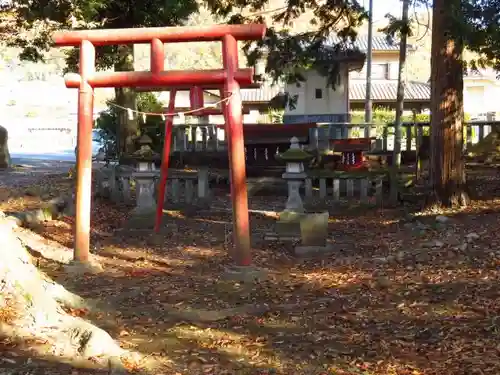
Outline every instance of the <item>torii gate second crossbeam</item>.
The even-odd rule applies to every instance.
[[[182,89],[188,89],[195,86],[205,89],[215,89],[224,88],[224,96],[227,100],[223,107],[228,137],[228,145],[233,213],[234,258],[237,266],[247,266],[251,265],[249,222],[243,131],[242,106],[240,94],[240,85],[251,85],[253,81],[253,69],[239,69],[237,41],[258,40],[264,37],[266,29],[265,25],[251,24],[249,25],[218,25],[207,27],[173,27],[63,31],[54,33],[53,40],[56,46],[64,47],[71,46],[80,48],[79,74],[68,74],[65,78],[66,88],[79,88],[78,103],[77,172],[75,233],[74,248],[74,260],[80,262],[89,262],[92,164],[91,140],[92,136],[94,89],[101,87],[138,87],[147,88],[158,87]],[[222,41],[223,70],[164,71],[164,43],[195,42],[202,41]],[[95,72],[95,46],[121,44],[151,43],[151,71],[113,72]]]

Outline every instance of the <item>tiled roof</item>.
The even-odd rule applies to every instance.
[[[372,83],[372,100],[377,101],[395,101],[397,96],[397,81],[376,82],[376,81]],[[423,82],[407,82],[405,85],[405,100],[418,101],[426,101],[430,100],[430,85]],[[366,83],[364,82],[355,82],[351,81],[349,84],[349,99],[352,101],[365,101]]]
[[[242,89],[241,91],[242,101],[247,102],[268,102],[273,98],[281,91],[283,91],[282,86],[276,85],[264,85],[259,89]]]
[[[264,103],[268,102],[283,90],[282,86],[276,85],[264,85],[259,89],[241,89],[242,102],[253,103]],[[372,100],[377,101],[395,101],[397,94],[397,81],[372,81]],[[430,84],[422,82],[410,82],[405,83],[405,100],[418,101],[426,101],[430,100]],[[365,101],[366,83],[362,81],[349,81],[349,99],[352,101]],[[218,91],[208,90],[213,94],[218,96]]]
[[[399,51],[399,40],[388,40],[386,36],[379,35],[375,35],[372,39],[372,51]],[[353,44],[353,46],[364,52],[366,52],[368,48],[368,37],[365,35],[358,35],[356,39]],[[341,41],[337,36],[333,36],[329,39],[328,43],[335,44]],[[408,47],[411,51],[414,46],[409,45]]]
[[[257,103],[262,102],[266,103],[276,96],[279,92],[283,90],[282,86],[278,85],[262,84],[261,88],[255,89],[241,89],[242,102],[250,102]],[[209,93],[219,97],[219,90],[207,90]]]

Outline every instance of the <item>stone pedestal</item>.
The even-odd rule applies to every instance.
[[[136,182],[136,206],[132,213],[141,215],[146,214],[154,213],[156,209],[156,204],[154,194],[155,190],[154,187],[154,183],[156,175],[152,172],[137,172],[133,174]]]
[[[155,179],[156,177],[154,161],[158,158],[158,154],[151,149],[152,139],[146,135],[144,135],[139,139],[140,149],[133,154],[133,157],[136,161],[136,171],[132,175],[136,183],[136,206],[132,212],[133,216],[140,217],[140,222],[147,221],[147,225],[149,226],[149,219],[154,218],[154,214],[156,210],[155,193]],[[139,220],[134,220],[132,221],[136,222]]]
[[[334,250],[332,246],[327,243],[328,235],[328,226],[329,212],[324,212],[322,213],[308,213],[303,215],[300,219],[300,232],[301,244],[295,247],[294,251],[296,255],[306,255],[310,254],[330,252]]]
[[[286,210],[281,212],[275,225],[275,233],[270,235],[270,239],[274,238],[283,241],[294,241],[300,239],[300,221],[304,214],[303,212],[297,212]]]
[[[304,181],[307,176],[305,173],[301,172],[297,173],[291,172],[286,172],[281,176],[287,181],[288,189],[288,196],[287,201],[285,205],[285,211],[295,212],[300,213],[304,212],[303,200],[300,195],[300,188],[304,182]]]

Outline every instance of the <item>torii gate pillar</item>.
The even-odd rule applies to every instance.
[[[238,67],[238,49],[236,39],[231,35],[225,35],[222,40],[222,45],[223,67],[227,74],[224,86],[224,98],[231,98],[224,105],[226,133],[228,136],[228,150],[230,166],[230,184],[232,201],[233,221],[234,257],[237,265],[242,266],[249,266],[251,263],[251,250],[249,224],[248,199],[246,180],[246,165],[244,144],[243,125],[242,102],[240,94],[240,85],[236,80],[234,74]]]

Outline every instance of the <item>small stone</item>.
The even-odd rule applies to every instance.
[[[450,220],[451,219],[443,215],[438,215],[437,217],[436,215],[435,221],[442,224],[448,223]]]
[[[378,258],[374,258],[375,263],[380,264],[386,264],[388,261],[386,257],[376,257]]]
[[[427,253],[426,252],[422,252],[416,256],[415,259],[417,262],[422,263],[426,263],[430,261],[431,260],[431,256]]]
[[[99,274],[99,273],[103,272],[103,267],[98,262],[93,259],[89,259],[91,260],[85,262],[73,261],[64,266],[65,271],[73,275]]]
[[[447,237],[446,236],[445,243],[451,246],[456,246],[460,244],[461,242],[456,236],[452,235],[451,235]]]
[[[376,285],[381,288],[387,288],[391,286],[391,282],[388,278],[384,276],[381,276],[376,279]]]
[[[416,226],[419,230],[420,229],[424,230],[428,228],[429,227],[425,224],[419,221],[416,222]]]
[[[406,254],[405,252],[401,251],[399,251],[396,256],[397,261],[401,262],[405,258]]]
[[[480,236],[476,233],[474,232],[472,232],[466,235],[467,242],[471,242],[480,238]]]
[[[386,273],[384,271],[380,270],[376,270],[373,272],[373,276],[376,277],[386,276]]]
[[[462,243],[459,247],[458,245],[458,249],[461,251],[465,251],[467,249],[468,245],[467,243]]]
[[[443,242],[439,240],[432,240],[434,241],[430,241],[423,244],[423,247],[430,248],[441,248],[444,246],[444,242]]]
[[[230,280],[245,283],[250,283],[262,281],[267,279],[268,275],[266,270],[250,266],[234,266],[225,270],[227,271],[221,277],[226,280]]]
[[[387,262],[389,263],[394,262],[397,258],[397,256],[392,255],[388,255],[390,256],[387,256]],[[398,261],[400,261],[399,258]]]

